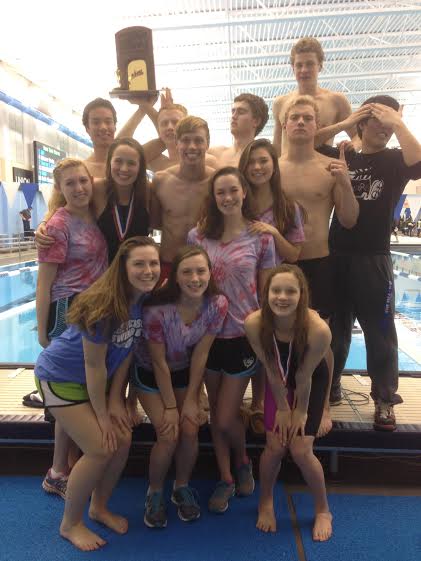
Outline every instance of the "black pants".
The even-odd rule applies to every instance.
[[[367,356],[367,370],[372,382],[371,393],[373,400],[380,399],[385,402],[393,404],[402,403],[402,398],[397,394],[399,373],[398,368],[398,349],[397,336],[394,322],[395,304],[395,297],[393,267],[390,255],[342,255],[332,257],[332,265],[334,269],[335,289],[337,300],[330,323],[332,334],[332,348],[334,355],[334,369],[332,387],[337,388],[348,356],[354,321],[358,319],[364,334]]]

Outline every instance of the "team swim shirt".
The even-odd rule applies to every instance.
[[[110,378],[132,350],[139,338],[142,330],[141,311],[141,302],[130,308],[130,320],[114,329],[110,335],[105,334],[101,322],[96,325],[94,334],[92,335],[80,330],[77,326],[71,325],[59,336],[51,341],[50,345],[42,351],[38,358],[34,371],[37,378],[51,382],[72,382],[86,385],[86,377],[82,337],[96,344],[106,343],[108,346],[106,356],[107,377]]]
[[[144,307],[143,322],[143,335],[135,349],[136,361],[143,369],[153,370],[151,359],[147,347],[147,341],[165,344],[166,361],[170,370],[174,371],[186,368],[190,365],[191,355],[196,344],[207,334],[216,335],[221,331],[228,308],[227,299],[222,295],[216,295],[210,298],[205,298],[201,309],[197,317],[189,325],[183,322],[175,303],[148,307]]]
[[[386,148],[378,152],[371,154],[357,153],[353,152],[345,154],[347,162],[353,190],[359,205],[359,215],[356,225],[350,229],[345,228],[340,224],[335,211],[329,234],[329,243],[332,254],[356,254],[361,255],[390,254],[390,239],[394,210],[405,187],[410,179],[416,180],[421,178],[421,161],[411,166],[405,164],[402,150],[397,148],[391,149]]]
[[[92,285],[94,281],[98,279],[108,266],[106,241],[95,223],[89,224],[71,214],[68,210],[62,207],[57,210],[47,224],[47,234],[53,237],[55,241],[49,248],[38,250],[38,260],[42,263],[58,263],[57,273],[51,288],[51,302],[80,293]]]
[[[212,273],[219,290],[227,297],[229,305],[223,328],[217,338],[234,338],[244,336],[244,321],[248,315],[259,308],[257,289],[258,272],[275,267],[275,249],[273,236],[269,234],[250,234],[246,228],[238,237],[228,242],[206,238],[198,234],[197,227],[188,233],[187,243],[200,245],[208,252],[212,265]]]
[[[301,243],[305,241],[305,237],[302,220],[301,213],[297,204],[294,203],[295,210],[294,225],[287,231],[283,235],[290,243],[295,244]],[[258,216],[258,220],[267,224],[269,224],[277,228],[274,218],[273,212],[273,208],[272,206]],[[286,259],[279,254],[276,249],[276,265],[280,264]]]

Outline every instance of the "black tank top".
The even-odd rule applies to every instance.
[[[121,241],[120,241],[112,210],[114,205],[109,201],[102,214],[98,219],[97,224],[107,242],[109,263],[112,261],[119,248]],[[147,211],[143,206],[139,205],[133,211],[133,217],[126,233],[125,232],[124,240],[134,236],[147,236],[149,232],[149,216]],[[126,225],[129,205],[117,205],[121,223],[124,231]]]

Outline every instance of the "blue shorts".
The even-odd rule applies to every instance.
[[[259,362],[246,336],[240,337],[229,339],[216,338],[213,343],[209,352],[206,369],[216,373],[221,373],[236,377],[253,376],[259,368]]]
[[[143,368],[137,364],[133,364],[130,369],[130,383],[136,390],[151,393],[160,393],[155,377],[154,372]],[[186,389],[189,383],[190,367],[187,368],[171,372],[172,385],[174,389]]]

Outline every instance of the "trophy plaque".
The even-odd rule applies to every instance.
[[[153,52],[152,33],[151,29],[144,27],[137,26],[125,28],[119,31],[115,34],[117,58],[117,64],[118,68],[116,72],[120,87],[114,89],[110,92],[110,96],[130,100],[136,98],[142,98],[146,99],[157,95],[155,80],[155,73]]]

